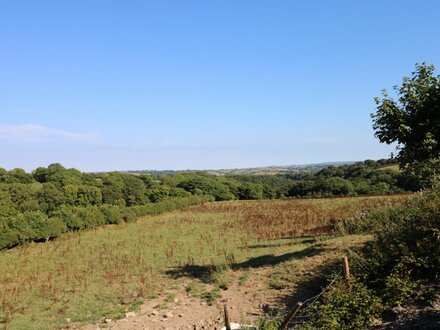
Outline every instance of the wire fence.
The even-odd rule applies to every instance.
[[[273,322],[283,320],[279,328],[281,330],[286,330],[290,327],[298,325],[305,324],[310,315],[308,310],[327,292],[329,291],[334,284],[344,276],[347,282],[347,285],[350,286],[349,277],[350,279],[350,272],[348,262],[348,258],[344,256],[343,261],[344,268],[334,275],[333,279],[317,294],[302,301],[298,301],[294,307],[288,312],[269,318],[264,318],[268,322]],[[348,251],[351,257],[356,263],[356,265],[363,269],[367,270],[367,266],[362,258],[355,252],[349,249]],[[231,329],[227,327],[229,319],[225,313],[225,317],[226,329]],[[226,312],[226,305],[225,310]]]
[[[309,317],[307,310],[312,306],[333,286],[335,282],[341,278],[343,271],[339,271],[334,277],[330,283],[317,294],[303,301],[297,303],[295,307],[299,306],[294,314],[288,313],[284,315],[284,321],[281,325],[280,329],[287,329],[289,325],[297,325],[305,323],[305,319]],[[294,308],[292,311],[296,309]]]

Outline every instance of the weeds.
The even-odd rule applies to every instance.
[[[239,277],[239,281],[238,283],[240,286],[245,285],[245,284],[249,277],[251,272],[250,271],[249,269],[246,269],[244,273]]]
[[[411,195],[397,195],[395,196],[382,196],[339,198],[301,199],[252,201],[246,202],[232,202],[210,203],[188,208],[195,211],[206,213],[233,213],[235,216],[234,220],[224,224],[223,228],[229,232],[236,232],[246,229],[246,233],[262,239],[273,239],[290,236],[295,237],[307,235],[316,236],[327,233],[335,233],[337,222],[374,208],[397,205],[411,198]]]
[[[171,294],[167,294],[167,295],[164,300],[164,301],[169,303],[174,302],[175,298],[176,300],[176,295],[172,293]]]

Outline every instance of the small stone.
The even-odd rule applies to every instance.
[[[185,315],[181,313],[179,314],[177,315],[182,318],[182,317]]]
[[[159,312],[155,310],[150,314],[157,316],[158,314],[159,316]]]
[[[162,316],[165,318],[172,318],[174,315],[170,312],[167,313]]]
[[[112,319],[107,318],[103,321],[105,321],[105,323],[111,323],[112,321]]]
[[[69,322],[70,324],[71,320],[70,318],[66,318],[65,320],[68,324]]]
[[[174,298],[174,303],[180,302],[179,301],[179,299],[178,298]]]
[[[125,317],[128,318],[135,317],[136,315],[136,313],[134,312],[127,312],[126,314],[125,312]]]

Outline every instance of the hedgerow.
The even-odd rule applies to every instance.
[[[440,189],[436,188],[404,205],[390,208],[365,215],[358,219],[353,219],[345,223],[344,231],[371,233],[373,237],[358,253],[352,260],[352,271],[354,278],[350,286],[344,280],[325,294],[323,300],[312,309],[312,316],[306,328],[329,329],[355,329],[366,328],[372,325],[373,320],[382,313],[396,306],[409,305],[417,301],[427,301],[432,297],[433,291],[438,290],[436,284],[440,279]]]

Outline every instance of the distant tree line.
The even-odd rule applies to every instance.
[[[83,173],[75,169],[67,169],[58,163],[36,169],[30,174],[21,169],[5,170],[0,168],[0,248],[8,248],[30,241],[46,240],[57,236],[64,232],[95,228],[107,224],[114,224],[131,221],[140,215],[154,214],[211,200],[215,201],[265,199],[305,196],[309,197],[386,194],[417,190],[419,187],[416,181],[396,170],[383,168],[394,163],[390,160],[370,161],[371,160],[350,165],[330,166],[319,171],[286,175],[259,175],[215,176],[200,172],[150,175],[144,174],[137,175],[119,172],[99,173]]]
[[[201,203],[206,200],[213,200],[209,195],[194,195],[182,188],[164,185],[158,180],[153,180],[152,176],[142,175],[138,176],[116,172],[97,174],[83,173],[75,169],[67,169],[59,164],[53,164],[45,168],[41,167],[28,174],[23,169],[16,169],[9,171],[0,168],[0,249],[13,247],[28,241],[48,240],[59,235],[64,232],[95,228],[107,224],[115,224],[132,221],[139,216],[158,213]]]
[[[350,165],[334,166],[330,166],[315,173],[305,175],[297,179],[295,183],[290,188],[288,192],[288,196],[304,196],[321,197],[334,196],[357,195],[369,195],[392,194],[408,191],[416,191],[420,189],[420,184],[416,178],[404,173],[398,171],[398,166],[391,160],[381,160],[377,161],[369,160]]]
[[[307,197],[325,197],[342,196],[373,195],[392,194],[410,191],[416,191],[420,189],[420,185],[416,178],[399,171],[395,161],[388,159],[383,159],[378,161],[368,160],[349,165],[329,166],[317,171],[299,172],[291,174],[282,174],[274,176],[240,175],[232,178],[243,183],[251,184],[253,188],[253,195],[262,198]]]

